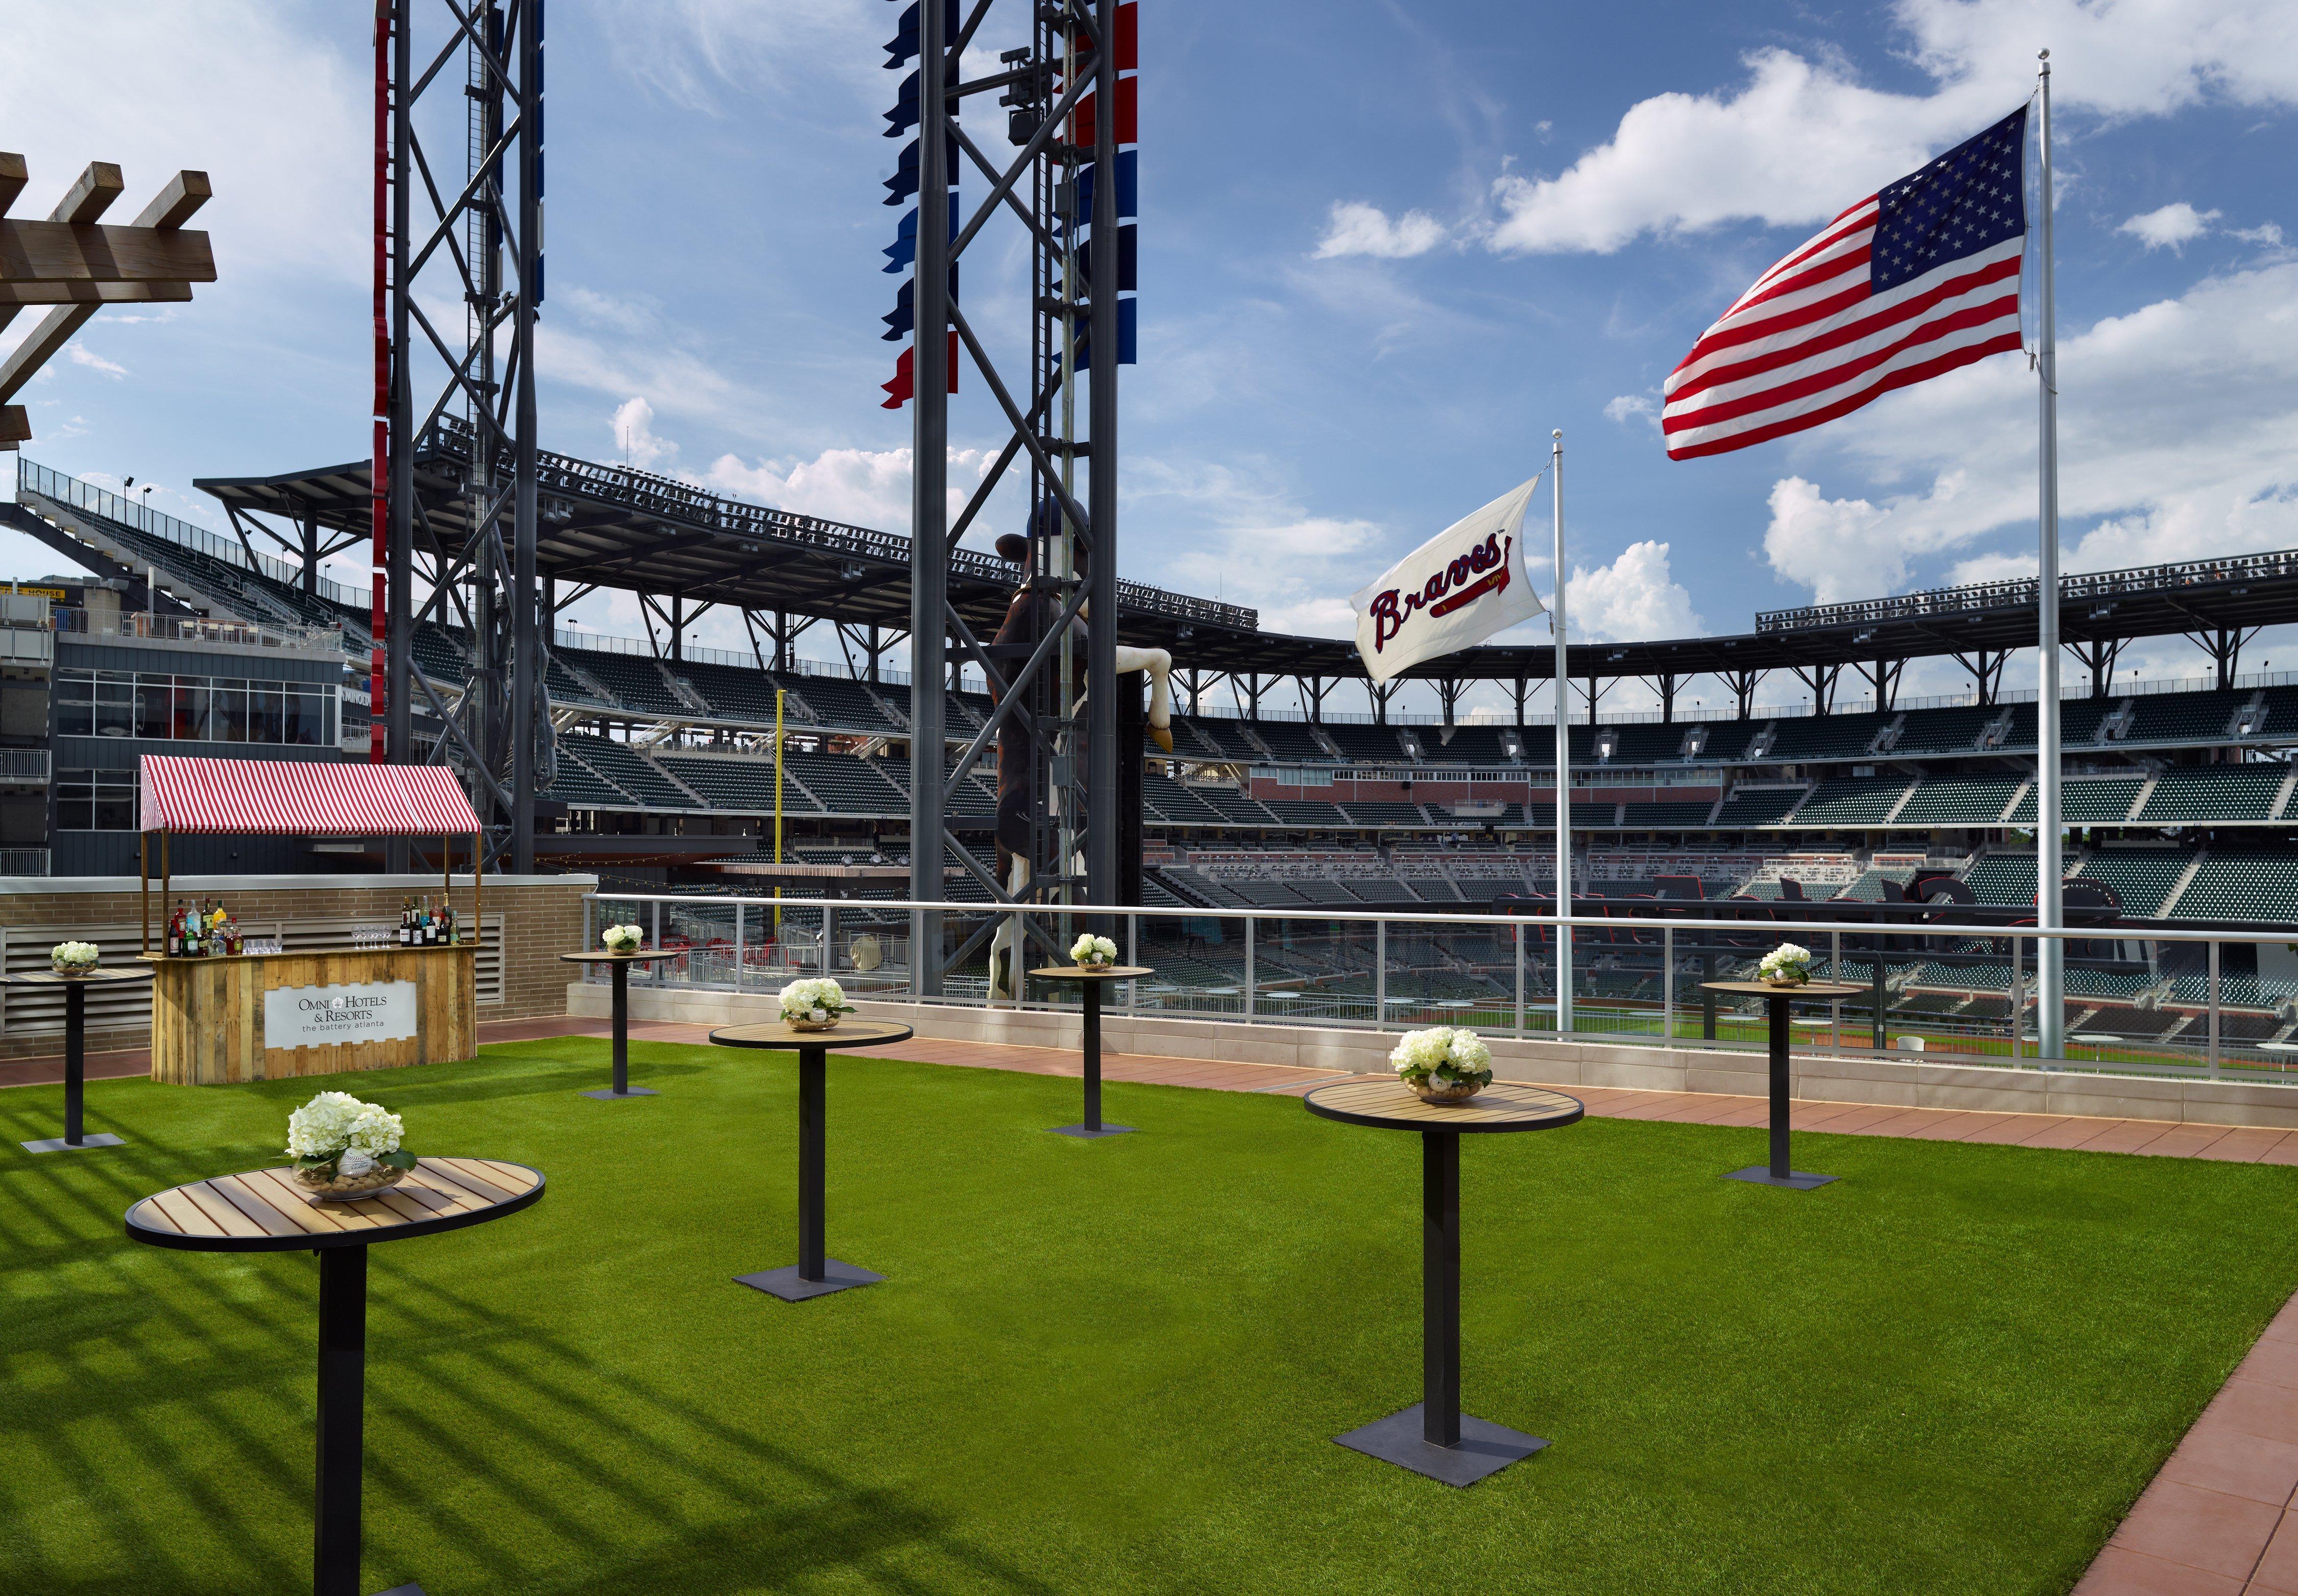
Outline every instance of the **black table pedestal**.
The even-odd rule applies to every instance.
[[[111,1133],[83,1134],[83,1117],[85,1070],[85,987],[76,981],[64,984],[66,1008],[66,1054],[64,1134],[61,1138],[45,1138],[19,1144],[29,1154],[122,1145],[122,1138]]]
[[[627,981],[629,964],[617,962],[612,967],[612,1088],[583,1092],[583,1096],[599,1100],[613,1100],[660,1094],[652,1089],[628,1086],[628,1000]]]
[[[1051,1133],[1082,1138],[1097,1138],[1132,1132],[1133,1127],[1104,1123],[1102,1117],[1101,1030],[1101,989],[1104,980],[1091,977],[1081,981],[1084,1118],[1082,1123],[1057,1128]]]
[[[798,1175],[799,1262],[794,1266],[736,1277],[736,1282],[793,1302],[883,1281],[884,1276],[827,1257],[824,1223],[826,1067],[827,1043],[798,1046],[799,1103]]]
[[[1460,1413],[1459,1131],[1424,1131],[1424,1400],[1409,1408],[1338,1437],[1338,1443],[1456,1486],[1466,1486],[1548,1446],[1546,1440]]]
[[[1806,1191],[1831,1182],[1839,1178],[1791,1170],[1790,1154],[1790,993],[1774,993],[1765,995],[1769,1012],[1769,1163],[1728,1172],[1724,1178]]]
[[[320,1251],[314,1579],[315,1596],[360,1596],[367,1245],[356,1245]],[[397,1586],[382,1596],[424,1596],[419,1584]]]

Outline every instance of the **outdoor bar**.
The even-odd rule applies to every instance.
[[[441,848],[443,904],[452,907],[451,844],[467,839],[475,866],[480,857],[479,822],[451,773],[436,766],[383,766],[145,756],[140,760],[143,955],[154,970],[150,1078],[169,1084],[203,1085],[325,1074],[468,1059],[476,1046],[476,959],[481,903],[480,875],[472,875],[471,920],[427,927],[428,940],[326,951],[219,950],[214,936],[192,939],[185,952],[169,914],[169,839],[174,832],[434,839]],[[158,832],[162,934],[155,950],[151,907],[152,834]]]

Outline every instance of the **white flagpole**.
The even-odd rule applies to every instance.
[[[2062,929],[2062,790],[2059,533],[2053,225],[2054,199],[2049,111],[2050,70],[2047,50],[2040,51],[2038,138],[2040,154],[2038,342],[2039,414],[2038,615],[2038,928],[2046,931]],[[2055,938],[2038,939],[2038,1054],[2043,1060],[2063,1058],[2063,943]]]
[[[1572,909],[1573,888],[1570,805],[1569,733],[1570,694],[1566,625],[1566,571],[1561,494],[1561,430],[1552,431],[1551,494],[1554,511],[1554,558],[1555,587],[1551,619],[1554,649],[1555,714],[1556,930],[1556,1032],[1560,1037],[1573,1030],[1573,931],[1566,919]]]

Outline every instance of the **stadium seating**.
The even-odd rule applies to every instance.
[[[2132,699],[2135,708],[2131,725],[2122,740],[2127,743],[2206,742],[2224,740],[2236,712],[2251,699],[2250,691],[2238,690],[2146,695]]]
[[[2176,768],[2161,774],[2136,818],[2142,823],[2170,823],[2188,822],[2261,821],[2269,818],[2291,768],[2285,764],[2210,765]]]
[[[1267,799],[1262,803],[1282,824],[1338,828],[1352,824],[1339,806],[1326,801]]]
[[[2003,713],[2000,707],[1991,705],[1908,711],[1890,751],[1899,755],[1926,753],[1947,754],[1971,751],[1981,732]]]
[[[775,806],[774,766],[771,757],[756,756],[727,757],[665,755],[657,756],[657,764],[683,785],[703,796],[714,808],[771,815]],[[782,800],[784,812],[814,814],[822,811],[797,782],[784,781]]]
[[[1610,763],[1614,765],[1650,765],[1679,760],[1683,744],[1694,727],[1692,723],[1633,723],[1609,728],[1616,739],[1615,748]]]
[[[1284,721],[1248,722],[1249,732],[1269,748],[1270,756],[1282,764],[1330,764],[1334,761],[1305,724]],[[1391,760],[1402,758],[1400,750],[1385,757]]]
[[[897,723],[887,715],[866,684],[839,677],[791,674],[783,681],[815,712],[819,725],[874,735],[897,732]],[[906,707],[906,688],[889,690],[897,707]],[[768,719],[772,715],[771,682],[764,709]],[[716,689],[707,688],[715,704]]]
[[[2168,897],[2186,872],[2195,856],[2187,851],[2159,848],[2109,848],[2094,852],[2082,862],[2074,873],[2080,878],[2104,882],[2114,890],[2126,915],[2148,919],[2159,915]]]
[[[1426,758],[1431,762],[1482,766],[1506,765],[1513,763],[1503,748],[1499,729],[1489,725],[1464,725],[1452,727],[1450,741],[1444,740],[1443,727],[1416,727],[1416,733]]]
[[[786,768],[817,795],[831,813],[906,818],[909,811],[908,793],[873,762],[848,755],[808,751],[793,748],[785,750]],[[906,781],[907,765],[902,765],[898,774]]]
[[[559,656],[604,687],[619,705],[641,714],[690,719],[696,711],[674,695],[657,662],[649,657],[589,649],[560,648]]]
[[[1166,821],[1178,823],[1219,823],[1225,816],[1204,795],[1204,790],[1186,788],[1160,771],[1149,770],[1144,773],[1144,798]]]
[[[1696,828],[1707,826],[1714,804],[1705,801],[1656,801],[1625,804],[1620,824],[1629,828]]]
[[[1353,823],[1370,826],[1424,826],[1431,823],[1418,805],[1398,802],[1352,802],[1343,806]]]
[[[2099,825],[2123,823],[2143,784],[2143,774],[2135,772],[2130,778],[2071,779],[2062,783],[2062,802],[2064,823],[2072,825]],[[2006,824],[2032,826],[2036,820],[2036,794],[2030,786],[2009,814]]]
[[[2274,922],[2298,925],[2298,870],[2290,856],[2213,854],[2205,857],[2189,884],[2170,907],[2177,918]]]
[[[776,682],[764,672],[707,662],[682,662],[668,666],[674,674],[682,678],[719,715],[771,725],[775,718]],[[802,724],[795,714],[785,716],[785,724]]]
[[[704,806],[669,780],[629,745],[586,733],[570,732],[560,734],[561,757],[569,753],[644,806],[690,811]]]
[[[1725,798],[1713,823],[1719,828],[1732,829],[1775,824],[1804,797],[1806,789],[1798,788],[1770,788],[1736,790]]]
[[[1198,800],[1213,807],[1229,823],[1259,826],[1271,824],[1275,818],[1267,807],[1250,796],[1226,787],[1203,786],[1189,790]]]
[[[1871,713],[1783,718],[1774,723],[1777,732],[1766,760],[1781,763],[1856,758],[1865,755],[1890,716]]]
[[[1832,780],[1823,782],[1788,823],[1797,826],[1875,826],[1883,824],[1908,785],[1905,781]]]
[[[1393,764],[1403,762],[1406,757],[1396,726],[1339,722],[1323,729],[1347,758],[1355,763]],[[1285,758],[1292,757],[1269,733],[1272,730],[1287,738],[1296,733],[1299,740],[1313,741],[1305,727],[1296,727],[1286,723],[1261,723],[1260,729],[1273,752]]]
[[[1268,757],[1250,741],[1240,723],[1231,718],[1216,716],[1200,716],[1186,719],[1189,729],[1219,757],[1229,760],[1250,763],[1264,763]],[[1330,758],[1319,751],[1315,762],[1328,763]],[[1182,752],[1177,738],[1177,752]]]
[[[1980,904],[1996,906],[2024,906],[2035,903],[2038,863],[2032,854],[2001,853],[1988,856],[1971,865],[1963,879]]]
[[[1903,826],[1993,826],[2024,783],[2023,778],[1930,779],[1922,783],[1892,823]]]

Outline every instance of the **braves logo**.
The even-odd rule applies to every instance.
[[[1420,591],[1405,593],[1391,588],[1373,598],[1368,609],[1376,624],[1376,652],[1385,651],[1385,643],[1398,635],[1411,615],[1424,609],[1431,617],[1442,617],[1489,593],[1504,591],[1509,583],[1512,536],[1503,540],[1496,532],[1428,578]]]

